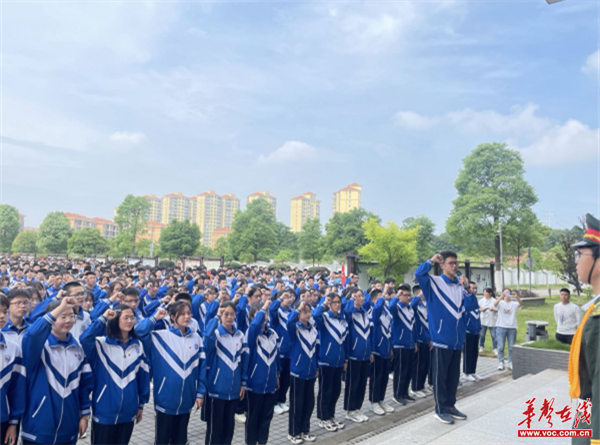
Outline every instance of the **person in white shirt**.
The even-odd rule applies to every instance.
[[[570,291],[566,288],[560,289],[560,300],[562,301],[554,306],[554,316],[557,324],[557,328],[555,336],[557,340],[563,343],[571,344],[574,334],[582,319],[582,313],[580,307],[570,302]]]
[[[522,304],[517,292],[506,288],[503,291],[503,298],[496,300],[493,306],[497,308],[498,314],[496,324],[496,330],[498,350],[498,370],[504,370],[504,351],[505,341],[508,340],[508,359],[507,368],[512,371],[512,349],[516,340],[517,326],[516,311],[521,308]],[[516,298],[518,302],[512,301],[512,297]]]
[[[480,346],[479,353],[484,351],[486,332],[489,330],[492,341],[494,355],[498,355],[497,347],[496,328],[496,322],[498,314],[498,309],[493,305],[497,301],[494,295],[494,292],[492,288],[485,288],[483,291],[484,297],[479,300],[481,325]]]

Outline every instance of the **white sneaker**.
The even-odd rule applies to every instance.
[[[497,349],[493,349],[493,351],[494,355],[498,356],[498,350]]]
[[[386,402],[383,402],[379,404],[384,410],[387,413],[391,413],[395,412],[395,411],[394,407],[393,407]]]
[[[235,416],[234,417],[236,422],[241,423],[245,423],[246,421],[246,414],[242,413],[243,414],[235,414]]]
[[[501,371],[505,370],[504,369],[504,362],[499,362],[498,367],[497,369]]]
[[[359,412],[357,411],[351,411],[346,414],[346,419],[350,420],[356,423],[362,423],[363,421],[361,417],[359,416]]]
[[[484,352],[484,348],[482,347],[479,348],[479,353],[483,353]]]
[[[429,395],[433,394],[433,390],[430,388],[426,387],[421,391],[427,395]]]
[[[384,409],[378,404],[380,403],[375,403],[371,404],[369,409],[377,415],[381,416],[386,414],[384,413],[386,413]]]
[[[462,373],[461,373],[460,377],[459,382],[463,382],[467,381],[467,377],[466,374]]]
[[[276,404],[274,408],[274,413],[279,415],[284,413],[284,411],[280,404]]]
[[[303,440],[301,436],[292,436],[288,435],[288,440],[289,440],[294,444],[302,444],[303,442]]]
[[[476,374],[472,374],[472,376],[477,380],[475,381],[479,381],[483,379],[482,378],[480,375]]]
[[[369,419],[369,417],[364,414],[360,412],[358,412],[359,417],[362,419],[362,422],[367,422]]]
[[[471,374],[469,374],[465,376],[465,380],[471,382],[475,382],[476,380],[476,378]]]
[[[313,442],[316,440],[316,436],[309,433],[310,434],[306,434],[302,433],[301,436],[302,440],[308,442]]]
[[[330,421],[332,420],[320,420],[319,423],[319,427],[320,427],[326,430],[326,431],[333,432],[337,431],[337,427]]]
[[[330,419],[333,425],[339,430],[344,428],[345,426],[345,424],[339,421],[334,418],[333,418],[331,419]]]
[[[414,397],[419,398],[425,398],[426,396],[426,394],[422,391],[416,391],[412,394],[414,394]]]
[[[395,374],[391,373],[388,375],[389,379],[393,379],[394,375]]]
[[[507,368],[508,370],[512,370],[513,369],[512,362],[508,362],[507,364]]]
[[[283,403],[279,404],[279,405],[282,409],[284,413],[289,411],[289,406],[287,404]]]

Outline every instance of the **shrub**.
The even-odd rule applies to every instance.
[[[520,298],[536,298],[540,296],[536,293],[535,292],[524,289],[521,289],[517,291],[517,292]]]
[[[175,262],[170,260],[161,260],[158,265],[160,267],[175,267]]]
[[[230,261],[232,262],[226,263],[224,265],[225,267],[230,268],[236,269],[236,270],[241,267],[241,265],[240,263],[235,261]]]
[[[269,265],[269,269],[279,270],[283,269],[288,270],[292,268],[288,265],[284,263],[274,263]]]

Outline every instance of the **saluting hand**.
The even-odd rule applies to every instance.
[[[154,317],[157,321],[165,318],[168,314],[167,310],[163,309],[164,308],[159,308],[156,312],[154,316]]]
[[[107,320],[111,320],[115,318],[117,314],[116,313],[114,310],[110,309],[108,309],[103,315]]]
[[[432,262],[435,263],[440,263],[444,260],[443,259],[442,255],[438,253],[439,254],[435,254],[431,259]]]

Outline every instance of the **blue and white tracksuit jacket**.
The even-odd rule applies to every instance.
[[[414,349],[415,345],[415,324],[414,313],[409,304],[405,304],[399,301],[399,297],[394,297],[389,304],[389,309],[393,318],[392,339],[394,348],[410,349]]]
[[[220,324],[220,320],[217,316],[208,321],[205,331],[204,343],[206,348],[207,374],[207,389],[209,397],[226,400],[238,399],[241,388],[247,384],[248,348],[243,333],[234,327],[233,333]]]
[[[217,314],[220,303],[218,299],[213,300],[215,301],[209,302],[204,300],[204,294],[198,294],[193,298],[192,305],[191,309],[193,318],[197,321],[199,331],[203,337],[205,334],[207,321],[215,317]]]
[[[23,320],[23,326],[20,328],[16,327],[11,321],[9,316],[7,322],[2,329],[2,333],[15,342],[21,347],[23,337],[30,326],[30,324],[26,317]],[[1,437],[0,440],[4,440]]]
[[[371,349],[373,354],[379,356],[384,359],[388,359],[391,357],[392,345],[392,316],[387,306],[387,301],[382,295],[375,303],[371,310],[372,329],[371,330]]]
[[[289,337],[291,350],[290,375],[303,380],[310,380],[316,378],[317,366],[319,351],[319,345],[318,332],[315,326],[309,322],[308,327],[299,321],[299,312],[295,310],[290,313],[287,324],[287,330]]]
[[[250,307],[248,304],[248,299],[247,295],[243,295],[238,301],[236,307],[236,320],[237,328],[243,332],[247,331],[250,321],[249,319]]]
[[[118,340],[105,336],[107,320],[103,315],[81,335],[80,340],[92,369],[94,377],[94,387],[92,405],[93,421],[102,424],[115,424],[133,422],[139,409],[143,409],[143,405],[148,402],[150,390],[149,379],[149,368],[143,345],[138,339],[132,338],[125,344]]]
[[[354,300],[349,299],[344,308],[344,313],[349,329],[346,341],[346,352],[348,359],[353,360],[365,361],[370,359],[371,349],[371,331],[372,321],[368,310],[368,306],[363,305],[360,309],[354,308]]]
[[[157,319],[152,316],[139,323],[135,329],[144,346],[144,350],[149,357],[152,371],[155,410],[170,415],[177,415],[190,413],[197,398],[204,398],[205,390],[205,353],[202,338],[188,327],[184,336],[178,328],[173,328],[153,331]]]
[[[465,319],[466,327],[466,332],[470,334],[477,335],[480,333],[481,329],[480,312],[478,305],[477,308],[466,311],[464,315]]]
[[[23,338],[22,349],[27,378],[26,406],[22,426],[22,437],[35,442],[47,444],[66,443],[76,443],[80,418],[89,415],[91,403],[90,394],[93,388],[93,378],[90,365],[80,344],[70,333],[65,340],[60,340],[50,332],[56,319],[48,313],[32,324]]]
[[[0,420],[2,423],[7,422],[10,424],[18,424],[25,410],[26,378],[26,374],[20,345],[9,337],[5,337],[0,331]],[[0,438],[1,442],[5,438]]]
[[[268,322],[264,330],[265,310],[262,309],[257,312],[249,325],[246,337],[249,353],[248,378],[246,384],[246,390],[259,394],[270,394],[275,392],[277,388],[277,377],[280,372],[279,342],[279,338],[275,331],[270,326]]]
[[[269,319],[272,327],[274,328],[280,339],[280,357],[290,359],[291,350],[289,337],[287,327],[288,318],[292,312],[291,308],[287,309],[281,305],[281,300],[277,299],[269,305]]]
[[[434,346],[445,349],[461,350],[464,344],[466,329],[466,322],[463,316],[465,311],[469,311],[477,308],[478,304],[476,297],[471,293],[467,293],[456,277],[453,281],[444,275],[438,276],[429,275],[432,265],[431,260],[427,260],[417,268],[415,275],[425,297],[427,304],[429,327],[429,332]]]
[[[427,307],[425,303],[421,301],[420,297],[414,297],[410,304],[412,309],[413,309],[415,321],[415,330],[414,328],[416,342],[425,344],[429,346],[430,340],[428,318]]]
[[[313,312],[313,318],[319,334],[319,339],[320,345],[318,362],[319,366],[342,367],[347,362],[345,341],[348,334],[348,324],[344,316],[340,310],[336,316],[332,311],[328,310],[323,305],[319,305]]]

